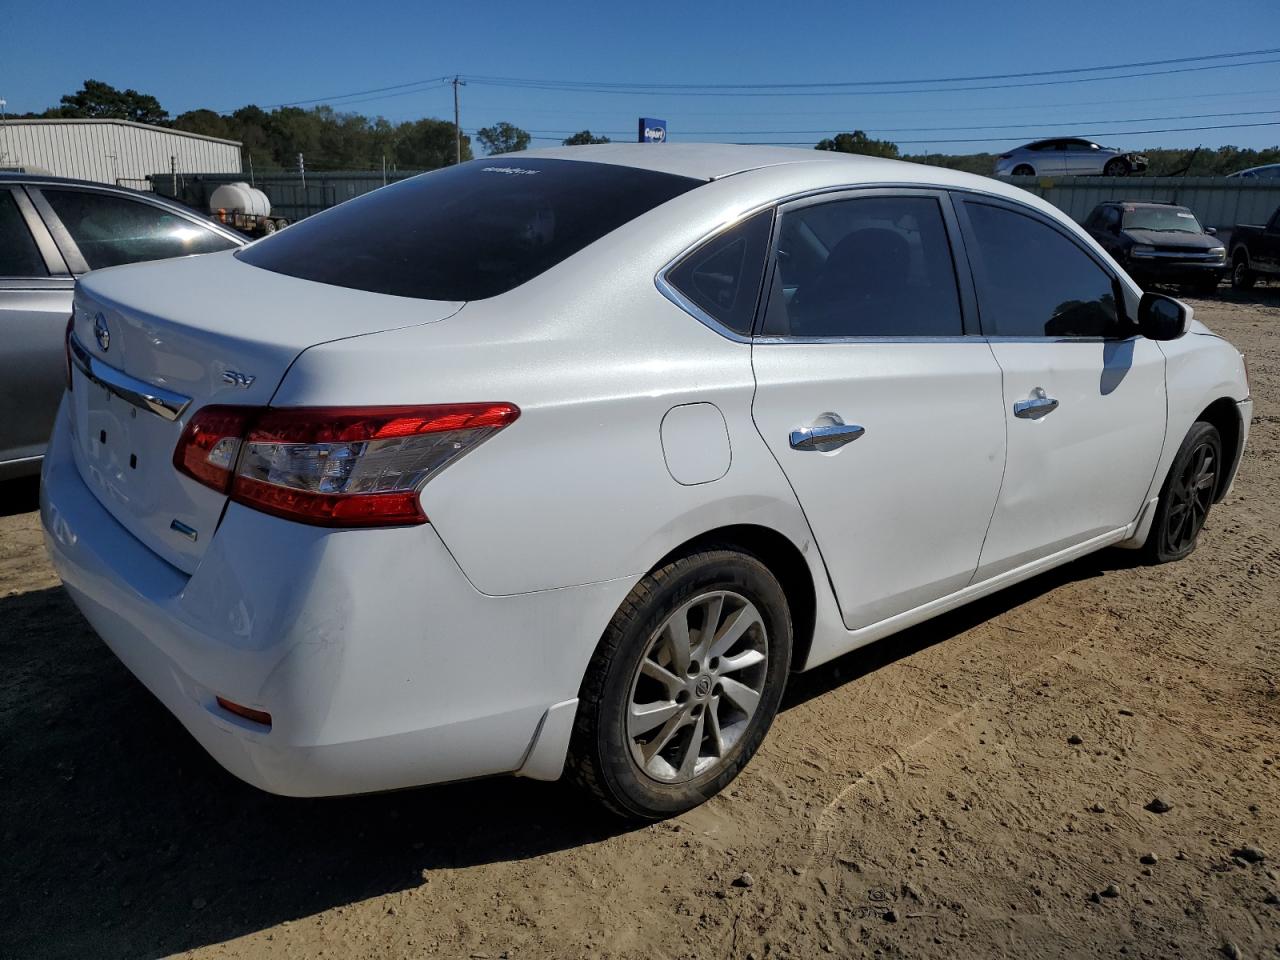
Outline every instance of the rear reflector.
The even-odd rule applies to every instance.
[[[311,524],[340,527],[404,525],[428,522],[417,497],[423,485],[442,469],[518,418],[520,410],[510,403],[471,403],[421,406],[334,408],[263,408],[208,406],[193,415],[173,455],[177,470],[243,504],[271,514]]]
[[[254,723],[270,727],[272,723],[271,715],[266,712],[243,706],[228,700],[218,695],[215,700],[219,706],[229,712]]]

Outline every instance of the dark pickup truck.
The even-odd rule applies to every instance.
[[[1259,277],[1272,278],[1280,277],[1280,208],[1276,208],[1266,225],[1235,225],[1231,235],[1232,286],[1237,289],[1250,289]]]

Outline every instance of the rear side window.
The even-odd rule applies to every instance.
[[[707,314],[728,328],[744,336],[750,334],[758,299],[767,253],[773,214],[771,210],[760,213],[712,238],[687,256],[666,275],[670,284]]]
[[[784,213],[778,230],[777,263],[765,325],[766,335],[805,337],[907,337],[963,335],[963,327],[955,273],[946,229],[938,201],[931,197],[891,197],[882,196],[833,201],[800,207]]]
[[[150,203],[109,194],[85,191],[42,188],[41,192],[64,226],[90,269],[225,250],[237,245],[213,230]]]
[[[964,204],[972,230],[970,249],[984,334],[995,336],[1032,337],[1103,337],[1124,335],[1117,308],[1113,277],[1064,234],[1032,217],[989,204],[966,200]]]
[[[8,190],[0,189],[0,278],[25,278],[44,277],[48,275],[45,263],[12,194]]]
[[[618,165],[504,155],[453,166],[382,188],[305,220],[236,254],[245,262],[278,273],[343,287],[421,299],[464,301],[493,297],[527,282],[627,222],[698,185],[702,181]]]

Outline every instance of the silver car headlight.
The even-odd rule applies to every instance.
[[[1209,248],[1208,252],[1211,257],[1220,260],[1225,260],[1226,251],[1224,246]]]

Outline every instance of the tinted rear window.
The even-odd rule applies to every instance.
[[[618,165],[504,156],[468,162],[385,187],[301,222],[236,254],[245,262],[278,273],[349,288],[422,299],[457,301],[485,299],[511,290],[547,270],[628,221],[702,183],[698,180]]]

